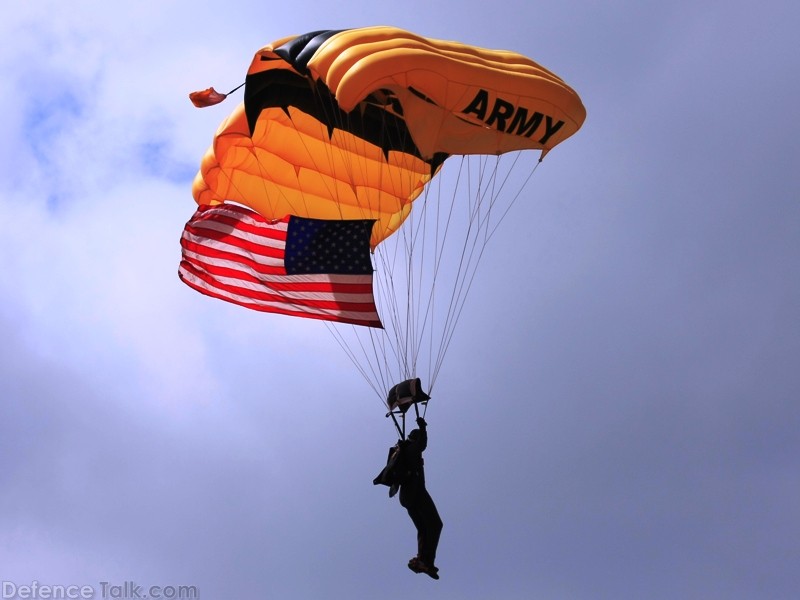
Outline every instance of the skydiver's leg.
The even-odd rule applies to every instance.
[[[408,513],[412,520],[417,530],[417,539],[418,551],[417,555],[422,559],[422,553],[425,547],[427,535],[426,534],[426,521],[424,513],[419,509],[419,505],[415,503],[413,507],[408,507]]]
[[[417,531],[418,552],[417,556],[421,559],[427,544],[427,523],[426,512],[424,509],[424,487],[419,486],[417,481],[410,481],[401,486],[400,495],[400,502],[401,506],[405,507]]]
[[[431,497],[427,491],[423,489],[419,495],[417,507],[420,520],[420,524],[418,527],[418,533],[419,557],[427,566],[434,567],[435,561],[436,553],[443,525],[437,509]]]

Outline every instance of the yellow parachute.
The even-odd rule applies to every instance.
[[[378,308],[386,332],[369,331],[370,340],[350,343],[342,333],[335,334],[382,398],[389,383],[417,377],[417,360],[423,348],[435,346],[432,371],[426,374],[431,385],[447,348],[482,247],[493,231],[479,205],[492,207],[498,185],[495,174],[490,192],[485,186],[486,158],[524,150],[539,150],[542,156],[576,132],[586,117],[580,97],[554,73],[516,52],[485,49],[454,42],[429,39],[392,27],[381,26],[337,31],[320,31],[280,39],[256,52],[247,74],[244,100],[220,126],[195,178],[192,195],[204,207],[233,203],[247,206],[269,222],[292,216],[323,220],[374,220],[368,245],[375,253]],[[429,184],[449,156],[481,156],[481,183],[466,194],[454,191],[450,214],[461,211],[456,195],[466,195],[462,203],[469,220],[457,276],[444,302],[435,301],[433,279],[441,278],[439,250],[452,220],[437,212],[440,232],[433,242],[419,242],[428,235],[428,225],[405,224],[411,216],[434,212],[433,207],[414,208],[415,204],[429,204]],[[381,258],[380,249],[401,230],[405,237]],[[444,330],[435,329],[435,313],[444,311]],[[206,104],[214,103],[225,96],[206,90]],[[398,263],[408,270],[400,278],[393,270]],[[426,255],[412,268],[410,255]]]
[[[288,214],[326,219],[377,218],[372,237],[373,248],[399,227],[413,204],[447,155],[498,154],[514,150],[540,149],[546,152],[577,131],[586,115],[578,95],[554,74],[520,54],[428,39],[389,26],[337,31],[323,31],[279,40],[259,50],[248,71],[244,102],[223,122],[203,160],[192,192],[199,205],[235,201],[248,206],[267,218],[278,219]]]

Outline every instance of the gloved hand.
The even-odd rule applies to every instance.
[[[419,427],[423,428],[427,427],[427,424],[423,417],[418,417],[416,420],[417,423]]]

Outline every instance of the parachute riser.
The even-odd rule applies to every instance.
[[[396,416],[394,411],[391,411],[385,415],[387,417],[391,416],[392,419],[397,430],[399,436],[401,440],[405,440],[405,416],[402,412],[402,428]]]
[[[400,409],[394,409],[386,413],[386,418],[391,417],[401,440],[406,440],[406,419],[407,409],[404,411]],[[413,403],[415,414],[415,418],[419,419],[421,415],[419,409],[418,404],[423,404],[425,407],[423,414],[427,411],[427,401],[422,401]]]
[[[389,411],[386,415],[387,417],[391,416],[401,439],[405,439],[405,416],[412,404],[418,420],[420,415],[418,404],[423,404],[427,406],[430,396],[423,391],[421,382],[419,378],[413,378],[404,381],[391,388],[386,401],[386,405]],[[398,420],[397,415],[401,416],[402,426]]]

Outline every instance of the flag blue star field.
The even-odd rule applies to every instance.
[[[182,253],[178,276],[189,286],[204,294],[256,310],[381,328],[372,290],[373,269],[371,264],[369,243],[373,220],[330,220],[308,219],[290,215],[279,221],[268,221],[256,212],[235,204],[200,207],[186,225],[181,239]]]
[[[373,270],[369,254],[369,238],[374,221],[353,220],[349,221],[338,221],[290,217],[289,226],[287,230],[285,255],[284,260],[287,273],[294,274],[330,273],[371,275]]]

